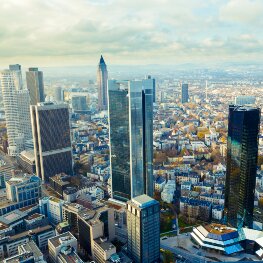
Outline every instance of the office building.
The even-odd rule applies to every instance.
[[[73,111],[74,109],[74,112],[82,111],[86,111],[87,109],[87,105],[86,96],[72,96],[71,100]]]
[[[36,172],[35,159],[34,150],[31,150],[27,151],[22,151],[19,155],[17,159],[17,161],[19,165],[23,170],[23,171],[28,173],[31,174],[35,174]]]
[[[189,99],[188,88],[188,84],[182,84],[181,87],[181,103],[187,103]]]
[[[155,79],[150,76],[152,75],[149,75],[145,78],[148,79],[152,79],[153,83],[153,103],[157,102],[156,101],[156,83]]]
[[[235,97],[235,105],[244,105],[255,104],[256,99],[255,96],[240,95],[240,96]]]
[[[29,68],[27,72],[26,71],[26,76],[27,88],[29,92],[30,96],[30,101],[31,105],[35,105],[40,102],[44,102],[45,100],[44,91],[43,72],[38,70],[38,68]]]
[[[256,108],[241,106],[229,105],[228,129],[227,152],[227,165],[225,191],[225,206],[227,213],[227,217],[228,223],[234,226],[238,226],[243,218],[244,220],[244,224],[248,226],[252,225],[254,202],[254,198],[256,179],[258,148],[258,139],[260,119],[260,109]]]
[[[109,108],[109,119],[110,149],[111,177],[112,197],[117,200],[126,202],[132,198],[145,193],[151,197],[153,194],[153,170],[152,166],[153,154],[153,103],[152,99],[153,83],[153,79],[145,79],[141,81],[122,81],[108,80]]]
[[[24,149],[24,145],[26,140],[32,139],[32,132],[30,126],[29,101],[28,94],[27,90],[23,89],[22,81],[21,66],[19,65],[10,65],[9,70],[4,70],[0,72],[0,86],[2,91],[3,101],[5,113],[7,132],[8,138],[8,154],[12,156],[16,156]]]
[[[62,87],[58,86],[54,87],[54,98],[56,102],[63,102],[63,91]]]
[[[51,196],[47,197],[43,197],[43,198],[39,200],[39,205],[40,213],[46,216],[51,224],[56,225],[62,222],[63,218],[62,209],[62,207],[65,202],[62,200],[58,198]]]
[[[104,60],[102,56],[101,55],[100,61],[98,65],[97,73],[97,77],[98,95],[98,110],[107,110],[108,104],[108,100],[107,96],[108,96],[107,92],[107,88],[108,82],[107,84],[108,78],[108,74],[107,67]]]
[[[69,117],[69,112],[67,104],[58,104],[50,102],[48,103],[41,103],[31,106],[31,115],[34,145],[36,169],[36,174],[45,181],[48,182],[50,177],[63,172],[70,175],[73,175],[72,162],[72,156],[70,132]]]
[[[18,203],[20,208],[22,207],[31,205],[37,203],[41,195],[41,182],[39,178],[33,175],[23,174],[22,175],[18,175],[14,177],[13,177],[6,182],[6,191],[7,199],[12,202],[17,203]]]
[[[51,263],[64,263],[68,262],[83,263],[83,262],[79,257],[77,254],[77,246],[78,248],[77,239],[69,232],[67,232],[60,235],[54,237],[48,240],[49,258]]]
[[[159,262],[160,254],[160,211],[159,202],[146,195],[142,195],[134,198],[127,202],[127,220],[128,240],[127,247],[128,255],[133,259],[135,263],[148,263]]]

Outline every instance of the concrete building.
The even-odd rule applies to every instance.
[[[164,187],[162,192],[161,194],[161,198],[164,202],[168,203],[172,203],[173,199],[174,201],[174,196],[176,188],[176,184],[175,180],[168,180]]]
[[[31,105],[35,105],[40,102],[44,102],[45,101],[44,88],[43,76],[43,72],[38,70],[38,68],[29,68],[27,72],[26,71],[26,76],[27,88],[29,92],[30,98],[30,103]]]
[[[27,150],[25,150],[20,153],[17,159],[18,164],[20,165],[23,170],[24,171],[30,174],[35,174],[36,172],[35,157],[34,150],[25,151]]]
[[[106,240],[108,239],[103,239],[102,237],[94,240],[94,258],[95,262],[100,263],[106,263],[111,257],[113,255],[116,253],[116,247],[110,242]]]
[[[49,103],[41,103],[31,106],[31,114],[33,135],[36,167],[36,173],[40,178],[46,182],[48,182],[50,177],[63,172],[70,175],[73,175],[72,162],[72,154],[70,133],[69,116],[68,106],[65,104],[56,104],[51,102]]]
[[[128,254],[135,263],[153,263],[159,261],[160,253],[160,209],[159,204],[157,201],[146,195],[142,195],[132,199],[132,200],[127,202],[127,223],[128,237],[127,250]]]
[[[13,177],[6,182],[6,193],[7,199],[11,201],[12,202],[19,204],[20,208],[34,204],[36,204],[41,196],[41,182],[39,178],[33,175],[23,174],[22,175],[18,175],[14,177]]]
[[[39,205],[40,213],[46,215],[44,216],[48,217],[50,223],[54,225],[56,225],[61,222],[63,221],[63,216],[62,209],[64,203],[66,203],[62,200],[55,197],[50,196],[48,197],[43,197],[43,198],[39,200]]]
[[[48,246],[50,262],[53,263],[64,263],[68,262],[77,263],[83,263],[83,261],[78,257],[77,252],[77,248],[78,244],[77,243],[77,239],[69,232],[67,232],[62,234],[55,237],[49,239],[48,242]]]
[[[0,85],[2,92],[5,114],[7,131],[8,139],[8,154],[12,156],[16,156],[24,149],[24,145],[26,140],[32,138],[32,132],[30,126],[30,117],[28,113],[29,107],[29,99],[28,97],[29,95],[27,90],[23,89],[22,81],[21,66],[19,65],[10,65],[9,70],[4,70],[0,72]]]

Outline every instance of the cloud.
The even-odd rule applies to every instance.
[[[232,0],[227,2],[219,0],[190,0],[186,1],[174,0],[135,0],[131,1],[123,0],[76,0],[72,1],[58,0],[43,1],[37,0],[9,0],[2,4],[0,11],[0,61],[4,64],[15,63],[27,63],[41,66],[46,65],[52,65],[97,64],[98,57],[102,52],[112,64],[135,64],[156,63],[167,64],[177,62],[211,61],[236,58],[240,60],[247,59],[247,53],[252,54],[256,60],[263,59],[259,48],[262,48],[262,37],[258,32],[262,29],[252,16],[258,17],[258,11],[262,7],[261,0]],[[243,14],[247,9],[252,14]]]
[[[237,22],[245,24],[245,25],[258,26],[263,23],[262,17],[263,9],[263,1],[261,0],[230,0],[226,5],[221,8],[220,13],[220,19],[224,21]]]

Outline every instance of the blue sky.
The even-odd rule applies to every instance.
[[[100,54],[104,54],[106,61],[110,64],[170,64],[191,63],[210,64],[224,62],[253,62],[258,63],[262,61],[263,39],[263,0],[119,0],[22,0],[9,0],[1,3],[0,16],[0,66],[3,67],[11,63],[19,63],[30,66],[92,65],[97,64]]]

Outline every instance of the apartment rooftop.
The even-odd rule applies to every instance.
[[[39,258],[44,256],[43,255],[42,253],[36,244],[32,239],[31,241],[27,242],[27,243],[20,246],[21,250],[24,252],[28,251],[33,252],[35,258]]]
[[[62,234],[49,239],[49,241],[55,248],[56,246],[56,248],[61,246],[62,244],[63,246],[63,241],[77,240],[76,239],[70,232],[69,232],[67,232]]]
[[[108,241],[103,239],[104,238],[96,238],[98,239],[94,239],[94,240],[97,244],[102,250],[107,251],[111,249],[115,248],[115,247],[112,243]]]
[[[13,211],[8,213],[2,216],[0,216],[0,222],[3,223],[7,225],[9,225],[16,222],[17,221],[21,220],[27,216],[27,213],[23,212],[19,210],[15,210]]]

